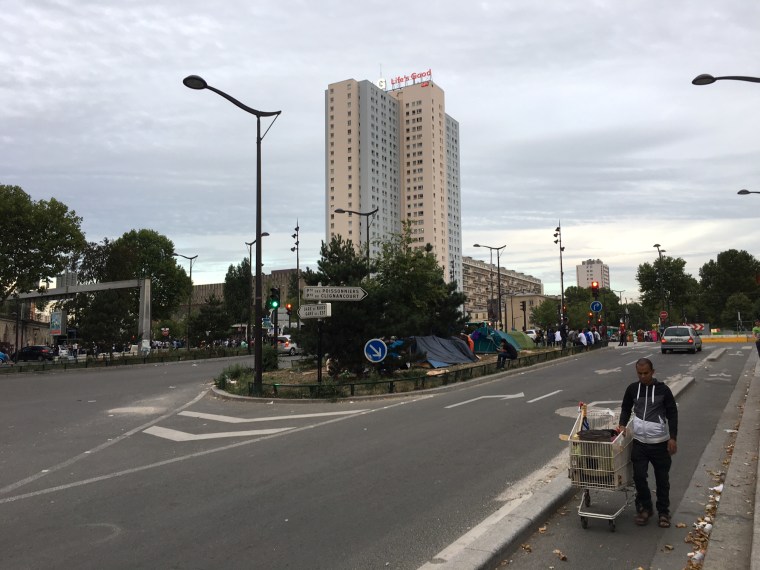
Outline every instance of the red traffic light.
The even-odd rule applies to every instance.
[[[592,281],[591,284],[591,290],[594,297],[594,298],[598,298],[599,292],[599,285],[598,281]]]

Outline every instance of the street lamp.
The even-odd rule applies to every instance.
[[[702,74],[692,79],[692,84],[697,85],[706,85],[711,84],[719,80],[734,80],[752,82],[756,83],[760,83],[760,78],[755,77],[739,76],[729,76],[715,77],[711,75],[707,74]]]
[[[350,214],[354,214],[368,218],[365,223],[366,227],[367,256],[367,265],[368,277],[370,272],[370,235],[369,231],[371,223],[368,216],[374,216],[378,211],[380,207],[376,207],[375,209],[369,212],[360,212],[352,210],[348,210],[341,208],[335,209],[334,213],[342,214],[346,213]]]
[[[248,318],[246,340],[247,338],[247,349],[249,356],[251,353],[251,339],[252,317],[253,280],[252,261],[252,246],[258,241],[255,239],[251,242],[244,242],[249,248],[249,273],[248,304]],[[267,232],[263,232],[261,235],[262,238],[271,235]]]
[[[665,298],[663,278],[663,262],[662,253],[666,253],[666,250],[662,250],[660,244],[658,243],[653,245],[657,250],[660,264],[658,274],[659,279],[660,283],[661,294],[662,310],[665,310]]]
[[[560,221],[555,229],[554,237],[555,237],[554,243],[559,245],[560,272],[561,286],[561,295],[560,318],[560,326],[564,326],[566,317],[565,312],[564,289],[563,255],[562,254],[565,248],[562,244],[561,225]]]
[[[189,88],[197,90],[207,89],[223,97],[239,108],[255,116],[257,121],[256,154],[257,169],[256,186],[256,257],[255,294],[254,365],[255,369],[254,378],[254,395],[261,395],[263,386],[262,375],[262,337],[261,330],[262,308],[262,281],[261,264],[262,260],[261,243],[262,232],[261,227],[262,220],[261,205],[262,198],[261,169],[261,143],[281,111],[265,112],[254,109],[244,104],[222,91],[211,86],[202,78],[196,75],[191,75],[183,79],[183,84]],[[262,136],[261,132],[261,117],[275,117]]]
[[[189,257],[182,254],[174,253],[171,255],[181,257],[190,261],[189,275],[191,287],[190,288],[190,294],[188,302],[188,312],[186,328],[187,342],[187,351],[190,352],[190,320],[191,316],[192,294],[192,269],[194,260],[199,256],[197,255]]]
[[[741,190],[736,193],[739,195],[759,194],[760,194],[760,191],[751,191],[744,189]]]
[[[501,291],[500,255],[502,249],[506,247],[506,244],[498,247],[494,247],[475,243],[473,247],[480,247],[489,248],[491,255],[491,269],[492,267],[492,256],[494,249],[497,253],[497,285],[498,303],[497,301],[498,309],[498,316],[499,330],[503,329],[504,324],[502,320]],[[493,298],[493,291],[491,288],[491,298]]]
[[[297,218],[297,224],[294,229],[295,233],[291,235],[295,241],[295,245],[291,248],[291,252],[296,252],[297,262],[296,284],[297,286],[297,329],[300,329],[300,314],[299,316],[301,302],[300,279],[300,261],[299,257],[300,251],[299,244],[300,246],[299,235],[300,228]]]

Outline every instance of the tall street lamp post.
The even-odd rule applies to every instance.
[[[661,298],[662,310],[665,310],[665,295],[664,291],[663,266],[663,262],[662,253],[666,253],[666,250],[661,249],[661,245],[659,243],[652,245],[658,250],[659,264],[658,279],[660,283],[661,294]]]
[[[554,237],[555,237],[554,243],[559,245],[560,270],[561,288],[561,304],[559,314],[560,312],[560,326],[564,326],[566,319],[565,311],[564,288],[563,254],[562,254],[565,248],[562,244],[561,221],[555,229]]]
[[[189,260],[189,275],[191,287],[188,302],[188,309],[186,329],[187,339],[187,351],[190,352],[190,320],[191,316],[192,296],[192,290],[193,286],[192,281],[192,269],[194,260],[199,256],[197,255],[190,257],[183,255],[184,254],[172,253],[173,256],[181,257],[185,259]]]
[[[365,225],[366,227],[366,235],[367,257],[367,274],[369,277],[370,269],[370,227],[371,223],[369,217],[375,215],[379,210],[379,206],[368,212],[361,212],[339,208],[334,210],[335,213],[344,214],[344,213],[353,214],[366,217]]]
[[[506,247],[506,244],[501,246],[495,247],[479,244],[474,244],[474,247],[481,247],[488,248],[491,253],[491,267],[492,265],[492,256],[494,249],[497,253],[497,285],[498,303],[497,301],[498,309],[498,317],[499,329],[502,330],[505,324],[502,320],[502,312],[501,297],[502,297],[501,288],[500,255],[502,249]]]
[[[261,395],[263,386],[262,371],[262,333],[261,329],[262,309],[262,281],[261,264],[262,260],[261,241],[262,233],[261,226],[262,222],[261,201],[262,196],[261,173],[261,143],[281,111],[267,112],[256,110],[242,103],[226,93],[211,86],[202,78],[196,75],[191,75],[183,79],[183,84],[189,88],[199,90],[207,89],[226,99],[239,108],[255,116],[257,121],[256,154],[257,171],[256,184],[256,254],[254,336],[254,395]],[[261,117],[275,117],[262,136],[261,132]]]
[[[300,276],[300,261],[299,257],[300,251],[300,246],[299,234],[300,228],[297,218],[297,224],[294,229],[295,233],[291,235],[295,241],[295,245],[291,247],[291,251],[296,253],[297,262],[296,275],[297,297],[297,305],[296,309],[297,321],[297,329],[300,329],[300,315],[299,315],[301,303]]]
[[[252,317],[253,282],[252,257],[252,246],[258,241],[255,239],[251,242],[244,242],[249,248],[249,274],[248,285],[249,283],[248,292],[248,317],[246,338],[247,342],[247,349],[249,356],[251,353],[251,339]],[[262,238],[271,235],[267,232],[263,232],[261,235]]]

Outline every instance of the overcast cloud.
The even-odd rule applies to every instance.
[[[655,242],[671,255],[684,258],[695,278],[701,265],[728,248],[744,249],[759,257],[757,231],[760,195],[736,196],[740,188],[760,191],[760,84],[726,81],[698,88],[690,83],[697,74],[760,76],[760,4],[743,0],[593,0],[468,2],[450,0],[391,2],[233,0],[217,3],[196,0],[170,1],[2,0],[0,64],[0,183],[19,185],[36,200],[58,198],[81,215],[88,241],[116,238],[131,229],[152,228],[170,237],[179,253],[199,256],[192,270],[195,283],[222,282],[228,266],[241,262],[255,233],[255,118],[209,91],[192,91],[183,86],[182,78],[195,73],[253,108],[283,112],[263,141],[263,216],[265,272],[295,266],[291,235],[297,219],[301,229],[301,265],[314,267],[324,238],[324,91],[329,83],[349,78],[374,80],[429,69],[446,94],[446,111],[460,123],[464,254],[488,261],[488,252],[471,244],[507,245],[501,265],[542,279],[547,293],[559,293],[559,256],[552,234],[559,219],[563,223],[565,286],[575,284],[575,264],[597,257],[610,266],[612,286],[628,299],[636,296],[635,268],[656,258]]]

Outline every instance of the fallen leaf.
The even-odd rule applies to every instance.
[[[673,545],[667,544],[665,544],[664,547],[666,550],[671,551],[674,549]]]
[[[684,523],[678,523],[674,526],[676,526],[676,528],[686,528],[687,525]]]
[[[547,526],[542,526],[544,527],[539,527],[539,533],[545,533],[547,530]]]
[[[532,547],[528,544],[522,544],[521,547],[524,551],[528,552],[532,552]]]

